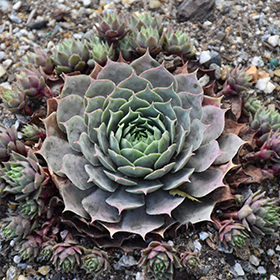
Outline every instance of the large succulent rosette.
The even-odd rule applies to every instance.
[[[243,141],[234,134],[223,134],[225,110],[213,105],[202,106],[203,91],[196,77],[196,73],[173,75],[160,65],[148,53],[128,65],[124,63],[108,61],[105,67],[100,70],[95,70],[91,75],[65,76],[65,83],[57,102],[57,111],[51,113],[45,121],[47,136],[40,151],[58,180],[57,184],[65,204],[65,211],[70,211],[92,222],[98,221],[113,235],[117,232],[127,232],[139,234],[143,237],[148,233],[162,227],[165,223],[166,217],[170,216],[173,220],[182,223],[210,220],[210,215],[217,201],[222,197],[211,195],[223,187],[223,177],[232,165],[231,160]]]

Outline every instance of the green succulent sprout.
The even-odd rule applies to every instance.
[[[2,174],[3,174],[2,178],[6,181],[7,185],[4,191],[11,193],[16,195],[16,200],[22,200],[29,196],[29,198],[33,197],[34,199],[39,197],[43,186],[48,182],[49,178],[46,174],[43,168],[39,165],[38,160],[32,150],[28,150],[27,158],[17,153],[13,152],[11,156],[10,161],[4,163],[3,162],[4,166],[1,170]]]
[[[176,268],[181,267],[178,257],[176,256],[176,252],[172,245],[167,243],[163,243],[156,241],[152,241],[147,248],[141,251],[142,255],[138,263],[139,266],[144,268],[144,273],[146,277],[154,277],[156,280],[161,279],[173,279],[174,266]]]
[[[71,238],[72,237],[67,236],[64,242],[58,243],[53,247],[54,253],[51,259],[53,263],[56,267],[56,269],[60,269],[63,271],[67,272],[71,271],[75,271],[77,268],[81,263],[81,259],[83,252],[83,247],[77,244],[78,243]]]
[[[84,255],[82,258],[82,264],[83,262],[82,268],[84,269],[95,277],[97,277],[101,274],[108,271],[110,267],[109,261],[108,260],[108,256],[106,252],[96,248],[92,249],[89,249],[84,251]]]
[[[69,73],[73,72],[78,71],[82,73],[86,73],[88,69],[87,63],[90,57],[90,54],[88,48],[88,44],[86,41],[82,41],[74,39],[66,39],[58,45],[52,52],[51,58],[55,66],[55,72],[58,76],[63,73]]]

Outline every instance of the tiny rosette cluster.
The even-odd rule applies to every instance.
[[[248,234],[244,231],[246,231],[246,229],[244,225],[236,222],[232,219],[227,219],[229,220],[223,220],[219,225],[219,237],[222,242],[227,249],[228,245],[233,248],[240,247],[244,246],[248,237]]]
[[[37,235],[30,235],[24,241],[20,243],[20,248],[19,253],[24,260],[28,259],[31,260],[32,260],[38,256],[41,248],[41,245],[43,241],[41,237]]]
[[[96,30],[97,28],[99,38],[107,42],[111,45],[111,44],[120,40],[126,36],[126,35],[129,31],[130,30],[127,25],[127,21],[125,17],[121,16],[117,13],[116,12],[114,13],[105,13],[99,16],[98,21],[100,22],[97,24],[95,24]]]
[[[256,136],[255,135],[257,145],[261,146],[267,139],[271,131],[274,132],[278,129],[280,129],[280,115],[278,111],[274,111],[267,109],[266,109],[261,106],[257,111],[255,114],[253,119],[252,119],[250,124],[253,129],[257,131]]]
[[[142,255],[138,263],[139,266],[144,268],[144,273],[147,278],[154,277],[156,280],[161,279],[173,279],[174,266],[176,268],[181,267],[178,257],[176,256],[176,252],[173,246],[167,243],[163,243],[156,241],[152,241],[147,248],[141,251]]]
[[[5,238],[9,240],[14,239],[17,241],[21,240],[21,239],[26,237],[31,234],[34,229],[38,226],[38,221],[36,220],[32,220],[26,217],[19,215],[14,215],[10,214],[9,216],[1,221],[1,231]]]
[[[6,182],[7,184],[4,190],[9,193],[15,194],[17,200],[21,200],[27,197],[32,198],[38,198],[41,192],[42,188],[48,181],[48,177],[45,172],[43,168],[39,165],[38,160],[32,150],[28,150],[27,158],[17,153],[13,152],[9,161],[3,163],[4,167],[1,169],[2,177]]]
[[[77,71],[84,73],[89,69],[87,63],[90,57],[90,55],[88,47],[88,43],[84,40],[82,41],[74,39],[66,39],[58,45],[53,51],[51,57],[52,62],[56,66],[54,71],[58,76],[62,73],[69,73]]]
[[[279,218],[278,207],[273,204],[275,203],[274,199],[268,198],[264,198],[265,192],[261,193],[260,191],[255,192],[257,193],[252,193],[249,197],[245,202],[242,208],[238,211],[237,216],[238,218],[253,237],[260,238],[267,234],[275,234],[275,228],[279,226],[280,220]]]
[[[72,239],[67,237],[64,241],[53,246],[53,251],[54,251],[53,255],[51,259],[53,264],[55,265],[57,269],[61,269],[63,271],[75,271],[77,267],[81,265],[81,259],[83,252],[84,248],[76,243],[77,242]]]
[[[190,249],[187,249],[182,255],[180,261],[180,263],[182,266],[183,267],[191,269],[195,269],[200,263],[199,258],[199,254],[201,254],[197,251],[193,251],[195,252],[190,251]]]
[[[54,67],[53,63],[51,59],[48,54],[44,51],[40,49],[36,48],[34,48],[34,52],[29,52],[22,58],[22,62],[25,68],[29,68],[29,69],[35,66],[37,69],[41,68],[47,75],[51,75],[53,71]]]
[[[19,140],[17,131],[15,126],[9,127],[2,124],[0,124],[0,161],[2,162],[6,161],[10,159],[11,154],[13,151],[25,156],[26,154],[27,156],[27,150],[23,142]]]
[[[112,235],[118,232],[129,232],[139,234],[144,238],[147,233],[164,226],[166,217],[170,216],[181,224],[206,220],[211,220],[210,216],[218,196],[211,196],[218,189],[224,189],[223,176],[232,167],[231,160],[243,142],[236,134],[223,134],[225,110],[212,105],[202,106],[203,91],[194,73],[174,76],[147,54],[130,64],[108,61],[105,67],[98,73],[93,73],[94,78],[85,75],[73,76],[65,76],[65,82],[60,98],[57,98],[58,108],[45,121],[47,136],[40,151],[50,167],[57,176],[64,178],[58,186],[65,205],[65,211],[71,211],[81,217],[102,223]]]
[[[95,249],[89,249],[84,251],[84,255],[82,258],[82,264],[83,262],[82,268],[86,270],[87,273],[89,273],[95,277],[97,277],[103,273],[106,272],[110,269],[110,265],[108,260],[108,256],[106,252],[97,248],[93,248]]]

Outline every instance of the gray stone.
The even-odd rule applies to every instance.
[[[196,21],[200,21],[204,22],[207,18],[209,18],[214,11],[215,9],[215,0],[186,0],[182,2],[178,8],[178,10],[176,16],[178,21],[181,22],[189,20]]]
[[[221,79],[221,67],[218,65],[214,63],[212,63],[211,65],[210,63],[209,69],[214,69],[215,71],[215,77],[217,80]]]
[[[208,67],[213,63],[217,64],[217,65],[221,66],[221,57],[219,53],[215,51],[211,51],[210,54],[210,58],[211,56],[210,60],[208,60],[205,64],[206,67]]]

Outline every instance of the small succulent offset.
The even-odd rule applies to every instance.
[[[110,269],[110,265],[108,260],[108,256],[106,252],[97,248],[93,248],[95,249],[90,249],[84,250],[84,255],[82,258],[82,264],[83,262],[82,268],[86,270],[86,272],[91,274],[93,277],[97,277],[101,274],[109,270]]]
[[[17,80],[20,86],[20,89],[22,89],[24,96],[25,94],[28,98],[35,99],[41,98],[43,96],[48,97],[52,97],[53,95],[51,91],[45,82],[45,78],[44,75],[40,69],[36,69],[34,66],[29,69],[25,68],[18,76]]]
[[[45,205],[43,200],[39,198],[40,199],[28,200],[23,202],[19,205],[19,209],[21,214],[26,217],[28,217],[31,219],[35,218],[36,216],[40,216],[43,210]]]
[[[191,269],[195,269],[200,263],[199,259],[199,255],[200,253],[196,251],[195,252],[191,252],[189,248],[183,253],[182,257],[181,255],[180,263],[182,266],[183,267]]]
[[[251,84],[250,80],[251,80],[250,76],[249,75],[246,71],[244,67],[238,66],[236,66],[232,71],[227,73],[227,78],[222,90],[218,93],[217,92],[217,97],[228,94],[237,95],[239,95],[242,91],[247,90],[247,89]]]
[[[46,135],[45,129],[37,126],[38,125],[32,124],[28,124],[24,126],[22,130],[22,135],[25,139],[26,140],[33,141],[35,142],[39,140],[40,139],[45,139]]]
[[[10,214],[9,216],[1,221],[1,229],[2,233],[7,240],[10,240],[15,239],[15,241],[18,241],[26,237],[31,234],[34,229],[38,226],[38,224],[37,220],[30,220],[30,219],[20,215],[16,215],[16,214],[12,215]]]
[[[40,68],[46,73],[46,74],[51,75],[53,71],[54,67],[53,63],[51,59],[48,54],[44,51],[38,48],[34,48],[34,52],[29,52],[22,58],[22,62],[25,68],[32,68],[34,65],[37,69]]]
[[[179,31],[174,31],[173,29],[169,28],[165,33],[164,31],[163,38],[164,41],[163,46],[163,51],[168,55],[175,54],[181,57],[183,64],[184,64],[185,59],[190,57],[194,55],[193,45],[193,41],[191,41],[186,33],[182,31],[178,30]]]
[[[27,104],[28,100],[27,96],[25,95],[23,91],[19,86],[18,84],[12,84],[12,89],[8,89],[1,92],[0,96],[2,100],[3,107],[4,107],[12,113],[17,114],[19,113],[23,113],[32,114],[30,109]]]
[[[106,42],[101,41],[98,37],[94,37],[89,40],[88,47],[90,52],[90,56],[91,58],[87,62],[90,67],[93,68],[95,67],[95,63],[97,63],[102,66],[104,66],[107,62],[107,58],[109,58],[112,60],[114,60],[116,53],[115,49],[113,48],[113,44],[110,45]]]
[[[224,217],[228,218],[232,218],[241,222],[245,227],[249,234],[255,238],[259,239],[268,234],[275,234],[275,228],[279,226],[280,222],[279,213],[277,212],[279,208],[275,204],[275,200],[270,198],[264,198],[265,192],[261,192],[260,190],[255,193],[252,193],[245,202],[241,209],[236,212],[225,213]]]
[[[270,132],[267,138],[267,139],[262,146],[258,151],[247,154],[246,153],[245,159],[250,160],[261,159],[266,160],[270,160],[270,163],[267,164],[264,169],[274,175],[280,174],[280,136],[279,129],[278,129],[273,133],[272,129]]]
[[[65,239],[64,242],[58,243],[53,247],[53,251],[54,251],[53,255],[51,259],[53,264],[55,265],[57,269],[61,269],[66,272],[71,271],[75,271],[78,266],[81,265],[81,258],[83,253],[83,249],[84,249],[82,246],[78,245],[78,243],[70,237],[70,234],[68,234]]]
[[[147,248],[141,251],[142,255],[138,263],[139,266],[144,268],[144,273],[146,277],[153,277],[157,280],[160,279],[164,280],[165,279],[173,279],[174,266],[176,268],[181,267],[180,262],[177,256],[176,257],[176,252],[173,246],[167,243],[163,243],[156,241],[152,241]]]
[[[125,17],[121,16],[117,13],[116,12],[114,13],[104,13],[103,15],[99,15],[99,25],[95,24],[96,30],[97,28],[99,38],[105,41],[110,45],[113,43],[115,43],[125,37],[126,35],[130,30],[127,25],[127,22]]]
[[[24,260],[28,259],[31,260],[32,260],[38,256],[41,248],[41,245],[43,241],[41,237],[37,235],[29,235],[31,236],[27,236],[26,239],[22,242],[21,242],[19,247],[20,247],[19,253]]]
[[[54,72],[58,75],[65,73],[69,73],[73,72],[78,71],[85,74],[89,67],[88,67],[87,63],[90,57],[90,55],[87,42],[74,39],[66,39],[61,43],[54,49],[52,53],[51,58],[55,66]]]
[[[7,183],[6,188],[3,190],[9,193],[15,194],[17,200],[22,200],[29,196],[29,199],[37,199],[42,191],[42,187],[48,182],[49,178],[42,167],[39,165],[38,160],[32,150],[28,150],[27,158],[17,153],[13,152],[9,161],[3,163],[4,167],[1,169],[2,177]]]
[[[0,124],[0,160],[1,162],[8,161],[10,158],[11,154],[13,151],[25,156],[27,155],[27,150],[23,142],[19,140],[17,130],[15,126],[9,127],[2,124]]]
[[[109,231],[111,236],[118,232],[126,232],[135,233],[145,238],[146,234],[161,227],[168,228],[164,218],[170,216],[181,224],[190,222],[194,223],[205,220],[211,220],[210,216],[214,206],[221,197],[216,192],[223,194],[228,191],[223,182],[224,174],[232,167],[231,160],[243,142],[236,134],[223,134],[225,110],[212,105],[202,106],[203,91],[194,73],[174,76],[147,54],[130,64],[108,61],[105,67],[96,75],[96,79],[85,75],[65,76],[65,83],[58,102],[57,111],[52,112],[45,121],[47,136],[39,152],[45,159],[55,176],[64,180],[57,180],[59,190],[65,204],[65,211],[70,211],[85,219],[99,222]]]
[[[228,249],[228,245],[233,248],[245,246],[248,235],[246,232],[246,229],[244,225],[237,222],[232,219],[222,220],[224,221],[219,221],[215,219],[213,223],[215,227],[219,230],[219,236],[220,240],[227,249]]]
[[[267,139],[271,131],[274,132],[278,129],[280,129],[280,115],[278,111],[273,111],[269,109],[266,109],[261,106],[255,114],[253,119],[252,119],[250,124],[251,128],[257,131],[255,136],[257,145],[262,146]]]

